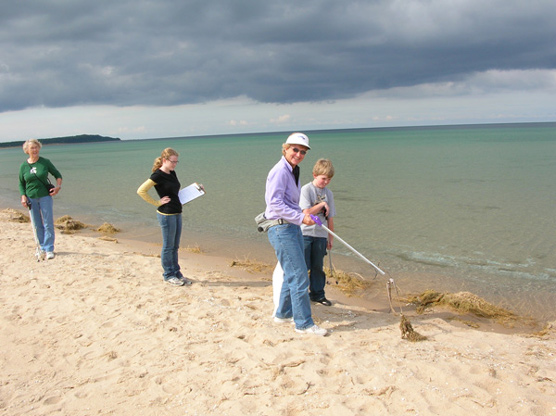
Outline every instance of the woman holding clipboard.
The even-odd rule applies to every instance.
[[[179,196],[181,186],[176,174],[175,169],[179,161],[179,153],[171,148],[167,148],[162,151],[161,156],[156,158],[153,165],[151,176],[137,190],[138,195],[147,202],[157,207],[157,216],[162,232],[163,244],[161,254],[161,260],[164,281],[175,286],[191,285],[192,281],[185,277],[181,272],[178,260],[178,256],[182,227],[182,203]],[[160,199],[156,200],[151,197],[148,192],[153,186]]]

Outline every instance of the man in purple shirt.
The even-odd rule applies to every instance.
[[[308,291],[309,281],[305,259],[303,238],[300,224],[312,225],[315,223],[308,214],[304,214],[299,206],[300,192],[299,169],[298,164],[302,161],[310,148],[308,137],[302,133],[292,133],[282,147],[283,158],[270,170],[267,179],[265,197],[266,204],[265,217],[270,220],[277,220],[275,225],[268,229],[268,238],[275,251],[278,260],[284,272],[278,304],[275,312],[274,321],[278,323],[295,322],[295,332],[325,336],[328,331],[315,325],[311,315],[311,309]]]

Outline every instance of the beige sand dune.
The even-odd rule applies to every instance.
[[[272,303],[270,275],[231,268],[229,259],[185,252],[181,256],[184,273],[196,282],[190,287],[173,287],[162,282],[160,259],[129,246],[86,236],[57,234],[56,259],[37,263],[33,256],[33,240],[29,224],[10,223],[5,212],[0,216],[1,344],[0,414],[11,415],[401,415],[556,415],[556,339],[554,329],[537,336],[480,331],[451,323],[434,314],[412,317],[412,323],[429,341],[413,343],[401,339],[398,315],[364,308],[339,295],[333,307],[315,306],[313,312],[316,321],[332,333],[324,338],[294,333],[290,324],[274,324],[270,318]]]

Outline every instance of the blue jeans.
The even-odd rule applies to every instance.
[[[284,224],[271,227],[268,231],[268,238],[275,251],[278,260],[284,272],[283,282],[280,294],[280,298],[275,316],[279,318],[289,318],[293,316],[296,328],[299,329],[305,329],[313,326],[314,324],[311,314],[311,309],[308,291],[309,282],[304,255],[303,244],[303,237],[299,226],[292,224]]]
[[[39,198],[28,198],[31,203],[30,215],[32,218],[35,228],[36,235],[42,251],[50,252],[54,252],[55,233],[53,215],[53,200],[51,196],[46,196]]]
[[[161,255],[161,262],[163,270],[163,277],[165,281],[172,277],[181,277],[180,267],[178,263],[178,253],[182,229],[182,218],[181,214],[171,215],[163,215],[157,212],[157,216],[162,232],[162,239],[163,241]]]
[[[323,270],[324,257],[326,254],[327,242],[327,238],[308,236],[304,236],[304,249],[306,265],[310,273],[310,280],[309,295],[311,300],[316,301],[325,298],[325,293],[324,289],[326,281],[326,276]]]

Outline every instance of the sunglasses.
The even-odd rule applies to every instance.
[[[307,151],[303,150],[301,150],[298,148],[295,147],[291,149],[294,151],[292,152],[296,153],[300,153],[302,155],[306,155]]]

